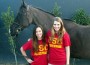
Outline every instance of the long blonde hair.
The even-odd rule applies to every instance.
[[[60,22],[61,26],[61,27],[57,34],[58,34],[58,39],[57,43],[61,42],[62,40],[63,35],[65,31],[64,25],[62,19],[59,17],[54,17],[53,22],[54,25],[54,21]],[[52,24],[51,33],[51,42],[55,36],[55,31],[53,27],[53,26]]]

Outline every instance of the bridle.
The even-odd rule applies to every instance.
[[[18,26],[19,26],[17,30],[22,31],[22,30],[24,27],[24,26],[19,24],[18,22],[16,22],[12,23]],[[28,13],[28,10],[25,12],[26,13],[21,16],[26,16],[26,18],[28,21],[29,24],[29,17],[27,11]],[[29,6],[28,7],[29,9]]]
[[[23,27],[23,26],[16,22],[13,22],[14,25],[19,26],[16,31],[19,31],[17,33],[21,31]]]

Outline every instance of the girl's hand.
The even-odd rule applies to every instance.
[[[33,61],[32,60],[28,58],[29,59],[26,59],[28,63],[32,63]]]
[[[71,64],[67,64],[65,65],[69,65]]]
[[[48,65],[53,65],[49,63],[48,63]]]

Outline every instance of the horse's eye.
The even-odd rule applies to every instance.
[[[26,14],[27,13],[23,14],[26,15]]]

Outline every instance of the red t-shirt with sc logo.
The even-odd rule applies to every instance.
[[[64,34],[62,39],[61,40],[63,41],[58,43],[60,44],[57,44],[58,39],[58,35],[56,33],[55,36],[52,41],[50,41],[51,37],[51,31],[48,31],[46,35],[47,43],[49,43],[49,61],[47,61],[51,64],[56,65],[62,65],[66,64],[66,53],[65,48],[66,46],[70,46],[71,45],[70,38],[67,32]]]
[[[31,54],[34,60],[35,61],[30,64],[33,65],[48,65],[47,60],[47,54],[48,46],[47,43],[44,47],[42,44],[42,40],[38,40],[39,45],[39,49],[38,52],[34,52],[33,49],[33,45],[32,47],[33,41],[31,38],[28,42],[27,42],[22,46],[25,51],[28,50],[32,51],[31,52]]]

